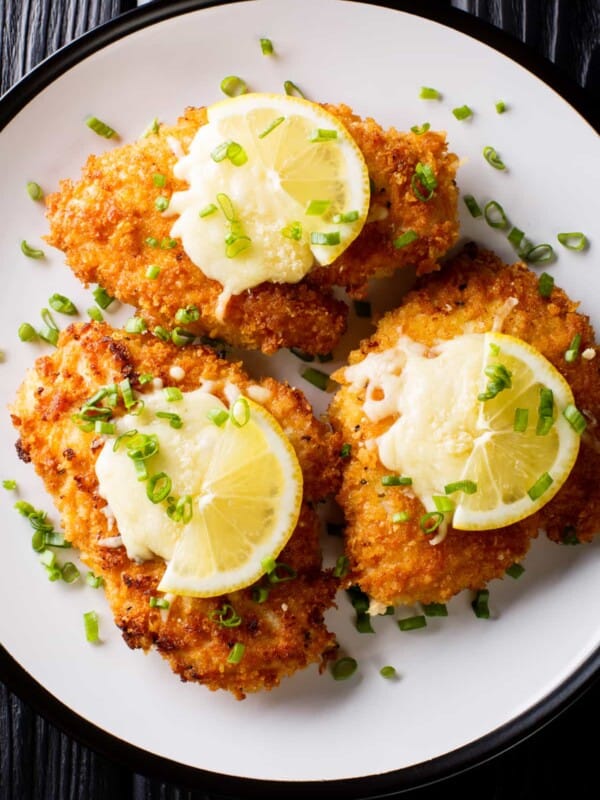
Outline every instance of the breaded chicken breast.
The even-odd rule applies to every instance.
[[[600,447],[596,422],[600,417],[600,360],[590,322],[560,288],[554,288],[548,299],[539,294],[536,274],[521,263],[506,266],[493,254],[469,245],[437,274],[421,279],[399,308],[382,317],[375,334],[350,355],[349,364],[359,363],[370,353],[392,349],[401,334],[428,347],[466,333],[484,333],[501,323],[501,331],[533,344],[562,374],[571,386],[577,406],[589,421],[575,466],[561,489],[538,513],[501,529],[476,532],[448,529],[446,537],[433,546],[418,525],[425,508],[408,487],[382,486],[382,476],[389,473],[379,461],[377,448],[367,444],[390,427],[393,418],[371,423],[363,408],[365,390],[353,388],[345,379],[343,368],[334,377],[343,384],[332,402],[330,413],[333,424],[352,447],[338,498],[347,518],[346,544],[351,570],[348,582],[357,584],[372,598],[384,604],[445,601],[463,589],[482,589],[491,579],[502,577],[507,567],[522,560],[541,529],[555,542],[589,541],[600,529]],[[569,364],[564,356],[576,334],[581,336],[581,352],[587,355]],[[410,520],[398,525],[390,520],[396,512],[409,512]]]
[[[221,339],[233,345],[269,353],[288,346],[316,354],[331,353],[345,329],[348,306],[334,297],[331,286],[341,286],[357,297],[365,294],[369,277],[389,274],[406,265],[414,265],[421,274],[436,269],[438,261],[456,241],[458,229],[455,180],[457,157],[448,153],[444,134],[431,132],[420,135],[382,129],[373,119],[360,119],[346,106],[326,106],[347,126],[365,156],[373,186],[369,220],[355,242],[330,267],[316,268],[297,284],[265,282],[230,299],[222,319],[216,309],[222,286],[209,278],[189,259],[179,240],[169,237],[174,218],[161,213],[155,206],[156,199],[187,188],[172,172],[179,155],[186,153],[197,130],[207,121],[205,108],[189,108],[174,126],[161,125],[159,130],[138,141],[88,159],[79,182],[63,181],[59,191],[47,197],[48,242],[65,253],[68,264],[84,284],[100,284],[111,295],[137,308],[151,330],[157,325],[172,329],[178,309],[192,304],[200,310],[200,318],[185,327],[196,334]],[[417,199],[410,184],[419,162],[430,166],[438,184],[429,202]],[[406,247],[396,249],[392,241],[407,230],[413,230],[419,237]],[[160,268],[159,280],[148,280],[145,274],[150,264]],[[164,182],[158,189],[152,178],[158,174]]]
[[[88,568],[104,578],[106,594],[117,624],[130,648],[157,649],[182,679],[200,682],[213,690],[222,688],[242,699],[246,693],[277,686],[282,678],[314,662],[323,666],[336,650],[335,636],[324,626],[323,613],[333,605],[337,579],[321,568],[320,523],[314,507],[318,501],[338,491],[340,436],[314,417],[302,393],[268,378],[256,384],[237,365],[220,360],[209,348],[178,348],[148,335],[129,335],[101,323],[75,324],[61,334],[55,354],[39,358],[28,373],[10,410],[19,435],[17,450],[21,458],[32,462],[59,510],[65,535],[79,551]],[[138,377],[149,373],[166,386],[175,384],[171,375],[178,375],[177,387],[186,392],[204,385],[225,403],[233,388],[260,402],[281,424],[297,453],[304,479],[303,502],[297,527],[279,558],[296,572],[296,578],[272,585],[264,603],[254,600],[252,587],[223,596],[205,599],[175,596],[167,612],[149,605],[166,566],[161,558],[137,562],[130,560],[124,547],[114,540],[119,531],[107,513],[106,502],[100,495],[94,464],[104,444],[103,437],[82,431],[71,418],[100,387],[128,378],[133,388],[143,394],[149,384],[141,385]],[[226,603],[232,605],[243,622],[236,628],[222,627],[212,614]],[[235,641],[245,644],[244,658],[236,665],[226,661]]]

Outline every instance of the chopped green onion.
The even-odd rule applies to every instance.
[[[305,96],[299,87],[295,83],[290,80],[286,80],[283,85],[286,95],[298,96],[305,99]]]
[[[548,263],[554,259],[554,251],[551,245],[547,243],[543,243],[529,248],[522,252],[520,254],[524,261],[537,264]]]
[[[162,326],[156,326],[153,330],[153,335],[160,339],[161,341],[165,342],[169,342],[171,339],[171,333],[167,329]]]
[[[265,602],[268,598],[270,591],[268,587],[260,586],[254,586],[252,592],[252,598],[254,602],[261,604]]]
[[[162,249],[172,249],[176,247],[178,243],[176,239],[167,237],[160,240],[159,247]]]
[[[131,430],[123,433],[118,436],[115,440],[113,446],[113,451],[116,452],[123,441],[127,439],[131,439],[139,433],[135,428]]]
[[[420,125],[416,125],[412,126],[410,130],[417,135],[422,135],[428,131],[431,127],[429,122],[426,122]]]
[[[169,206],[169,198],[163,195],[161,195],[155,199],[155,203],[154,204],[156,209],[161,212],[166,211]]]
[[[66,562],[61,569],[61,576],[64,582],[71,584],[80,578],[80,571],[74,563],[70,562]]]
[[[474,599],[471,604],[476,617],[484,619],[488,619],[490,617],[489,600],[489,590],[485,589],[477,591]]]
[[[359,214],[358,210],[352,210],[352,211],[341,213],[335,214],[332,218],[332,223],[335,224],[350,223],[355,221],[359,219]]]
[[[149,478],[146,489],[146,493],[148,498],[152,503],[156,504],[166,499],[170,492],[172,487],[172,482],[169,476],[164,472],[159,472]]]
[[[426,627],[427,623],[425,615],[415,615],[415,616],[404,618],[397,621],[398,626],[401,631],[407,631],[414,630]]]
[[[217,211],[217,206],[212,202],[199,211],[199,217],[204,218],[212,214]]]
[[[572,363],[576,361],[579,355],[581,344],[581,334],[577,333],[573,338],[567,350],[564,355],[565,361]]]
[[[235,166],[241,166],[246,163],[248,159],[247,154],[242,145],[234,141],[228,140],[216,147],[210,154],[212,159],[217,163],[219,163],[227,159]]]
[[[146,271],[145,275],[147,279],[153,280],[157,279],[160,274],[160,268],[156,265],[149,265]]]
[[[337,139],[338,134],[337,130],[333,129],[319,129],[312,130],[309,136],[309,141],[318,143],[331,141]]]
[[[478,400],[483,402],[494,398],[502,391],[512,387],[512,374],[504,365],[498,364],[493,364],[485,368],[484,372],[486,376],[490,378],[485,391],[478,394]]]
[[[43,191],[40,185],[33,181],[29,181],[26,185],[27,192],[30,198],[35,201],[40,201],[43,197]]]
[[[22,251],[24,255],[30,258],[36,259],[40,259],[44,257],[44,251],[40,249],[31,246],[23,239],[20,246]]]
[[[250,247],[252,243],[250,238],[246,236],[238,236],[231,240],[226,242],[226,256],[229,258],[235,258]]]
[[[292,347],[289,348],[291,353],[301,360],[305,362],[312,362],[316,359],[313,354],[306,352],[298,348]]]
[[[553,424],[554,404],[553,391],[546,387],[540,387],[540,398],[538,410],[538,419],[536,429],[536,435],[546,435],[551,429]]]
[[[527,408],[516,408],[514,417],[513,430],[516,432],[525,432],[527,428],[528,424],[528,417],[529,413]]]
[[[280,124],[284,122],[285,119],[284,115],[276,118],[264,129],[258,135],[258,139],[263,139],[279,126]]]
[[[367,301],[358,300],[354,300],[353,305],[354,311],[357,317],[362,318],[371,318],[372,314],[372,310],[371,303]]]
[[[525,571],[525,569],[519,562],[515,562],[505,570],[505,574],[514,579],[518,579]]]
[[[562,412],[564,416],[576,433],[581,434],[583,433],[587,425],[586,419],[574,404],[568,404]]]
[[[326,246],[331,246],[338,245],[341,240],[340,233],[336,231],[334,232],[311,232],[310,237],[311,244]]]
[[[355,622],[355,626],[357,631],[362,634],[366,634],[375,633],[375,632],[371,624],[371,616],[366,612],[357,612]]]
[[[183,394],[179,388],[170,386],[164,388],[163,393],[165,397],[168,402],[177,402],[183,400]]]
[[[493,200],[487,203],[484,207],[484,218],[490,227],[501,229],[506,228],[508,224],[508,220],[503,208],[497,201]]]
[[[52,309],[60,313],[63,313],[67,315],[73,315],[77,314],[77,308],[70,299],[63,295],[54,293],[49,299],[48,302]]]
[[[158,134],[160,127],[160,123],[158,118],[154,118],[142,135],[147,138],[151,134]]]
[[[351,453],[351,444],[347,443],[343,444],[340,450],[340,457],[342,458],[346,458],[350,457]]]
[[[340,555],[336,560],[336,564],[333,570],[333,576],[337,578],[341,578],[346,576],[348,572],[349,566],[349,561],[348,557],[344,555]]]
[[[546,272],[540,274],[538,281],[538,291],[541,296],[546,298],[551,296],[554,285],[554,278]]]
[[[111,422],[107,422],[103,420],[97,420],[94,425],[94,432],[99,434],[106,435],[113,435],[116,431],[115,424]]]
[[[3,488],[7,490],[15,490],[17,487],[17,482],[13,479],[5,479],[2,483]]]
[[[516,227],[512,227],[510,231],[507,236],[507,238],[512,245],[517,249],[520,247],[524,237],[524,232]]]
[[[223,93],[230,97],[236,97],[245,94],[248,88],[246,82],[238,76],[231,75],[224,78],[221,82],[220,87]]]
[[[103,287],[97,286],[92,293],[96,303],[101,309],[106,310],[111,304],[115,299],[109,295]]]
[[[93,588],[100,588],[104,584],[104,580],[102,576],[96,576],[92,571],[88,571],[86,578],[86,583]]]
[[[428,202],[432,199],[434,192],[437,187],[438,183],[432,169],[429,165],[418,162],[411,180],[411,187],[414,195],[423,202]],[[426,190],[423,193],[422,189]]]
[[[442,96],[440,92],[434,88],[422,86],[420,90],[419,96],[421,99],[436,100],[440,100]]]
[[[156,414],[157,418],[169,420],[169,424],[171,428],[178,429],[182,428],[183,424],[181,417],[177,414],[170,412],[157,411]]]
[[[354,674],[357,668],[358,664],[354,658],[346,656],[339,659],[332,665],[331,670],[332,677],[337,681],[347,680]]]
[[[222,427],[229,418],[229,413],[223,409],[215,408],[207,411],[207,418],[212,422],[219,427]]]
[[[310,367],[302,372],[302,377],[317,388],[322,390],[326,390],[329,384],[329,375],[315,368]]]
[[[96,117],[91,115],[85,119],[86,125],[97,134],[105,138],[109,139],[117,136],[116,131],[110,126]]]
[[[293,240],[298,241],[302,238],[302,227],[301,222],[295,221],[284,227],[281,231],[281,234],[285,237]]]
[[[37,337],[37,333],[32,325],[28,323],[22,323],[18,329],[18,336],[20,340],[24,342],[33,340]]]
[[[465,195],[463,198],[465,204],[469,212],[473,218],[481,217],[483,213],[479,205],[473,195]]]
[[[153,183],[157,188],[163,188],[166,184],[166,176],[161,173],[154,173],[152,177]]]
[[[189,344],[193,342],[196,337],[194,333],[188,331],[181,327],[177,326],[172,331],[170,335],[171,341],[177,346],[184,346]]]
[[[83,613],[84,627],[87,641],[93,643],[97,642],[99,639],[99,619],[97,613],[93,611]]]
[[[165,597],[161,597],[151,596],[149,600],[149,606],[153,608],[166,609],[170,608],[170,603]]]
[[[331,204],[331,200],[311,200],[306,207],[304,213],[307,215],[315,215],[320,216],[328,209]]]
[[[198,309],[195,305],[189,305],[184,308],[179,308],[175,315],[175,320],[178,324],[182,324],[184,325],[196,321],[200,318],[200,313]]]
[[[230,418],[235,427],[243,427],[250,421],[250,406],[248,400],[244,397],[238,397],[233,404],[230,411]]]
[[[125,328],[124,328],[127,333],[141,334],[147,332],[147,327],[146,323],[144,319],[140,317],[132,317],[126,321]]]
[[[232,648],[226,661],[231,664],[238,664],[242,660],[245,650],[245,645],[240,642],[236,642]]]
[[[449,497],[445,496],[434,495],[432,498],[437,511],[444,513],[452,513],[455,509],[455,504]]]
[[[410,512],[403,511],[401,512],[397,512],[392,515],[392,523],[397,524],[409,521],[411,518]]]
[[[396,475],[384,475],[381,479],[381,484],[385,486],[407,486],[412,485],[412,479],[411,477]]]
[[[217,622],[223,627],[231,628],[232,627],[237,627],[241,624],[242,619],[231,604],[224,603],[221,608],[212,610],[209,614],[210,618]]]
[[[439,511],[431,511],[421,516],[419,523],[421,530],[426,534],[431,534],[437,530],[444,520],[444,514]]]
[[[261,52],[262,50],[263,55],[272,55],[274,51],[273,45],[272,41],[268,38],[260,38]]]
[[[418,239],[419,235],[413,230],[409,229],[399,236],[393,240],[393,247],[396,249],[400,249],[410,244]]]
[[[42,330],[38,330],[38,335],[45,341],[55,346],[57,343],[59,335],[59,329],[49,310],[44,307],[41,311],[41,317],[46,327]]]
[[[587,239],[584,233],[580,232],[571,232],[567,233],[559,233],[557,236],[558,241],[565,247],[570,250],[579,251],[583,250],[587,244]]]
[[[457,491],[461,491],[467,494],[473,494],[477,492],[477,483],[470,480],[463,480],[451,483],[445,485],[444,490],[446,494],[451,494]]]
[[[486,146],[483,150],[483,155],[485,159],[490,165],[496,169],[502,170],[506,169],[506,167],[496,150],[490,146]]]
[[[447,617],[448,615],[447,606],[443,603],[434,602],[427,604],[421,604],[425,615],[429,617]]]
[[[390,665],[386,665],[379,670],[381,676],[387,679],[392,679],[396,677],[397,673],[395,667]]]
[[[145,243],[149,246],[155,248],[159,248],[160,244],[159,240],[155,237],[148,237],[145,239]]]
[[[507,108],[506,103],[503,101],[497,101],[495,105],[496,113],[500,114],[505,112]]]
[[[553,482],[553,480],[549,473],[545,472],[538,479],[533,486],[529,489],[527,493],[532,501],[539,499],[542,495],[550,486]]]
[[[277,584],[287,582],[297,577],[297,573],[295,569],[287,564],[280,562],[275,562],[271,569],[267,570],[267,575],[268,579],[271,584]]]
[[[455,108],[451,111],[457,120],[461,121],[473,116],[473,112],[469,106],[463,104],[463,106]]]

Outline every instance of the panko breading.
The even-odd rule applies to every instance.
[[[182,679],[200,682],[212,689],[225,688],[241,699],[247,693],[276,686],[282,678],[314,662],[324,665],[336,650],[335,636],[324,627],[323,614],[333,603],[338,580],[321,568],[320,523],[314,505],[340,488],[340,437],[312,415],[308,402],[300,392],[269,378],[254,383],[238,365],[220,360],[209,348],[178,348],[148,335],[130,335],[101,323],[75,324],[62,333],[55,354],[39,358],[27,374],[11,409],[13,422],[19,433],[17,448],[20,457],[32,463],[55,501],[67,539],[80,550],[83,561],[105,581],[107,598],[128,646],[146,650],[155,647]],[[100,497],[94,466],[104,438],[81,430],[71,418],[100,387],[128,378],[135,391],[145,392],[138,376],[150,373],[166,386],[175,384],[169,372],[179,366],[185,375],[176,384],[183,391],[197,389],[202,383],[223,402],[233,386],[264,406],[280,423],[296,451],[304,477],[303,503],[298,524],[279,559],[297,571],[295,579],[270,586],[269,598],[261,604],[252,599],[252,587],[210,599],[175,597],[168,612],[148,606],[166,566],[159,558],[138,563],[129,559],[123,546],[106,546],[119,532],[106,515],[106,501]],[[221,627],[210,615],[225,603],[230,603],[243,620],[237,628]],[[236,641],[246,644],[244,656],[239,664],[229,664],[226,659]]]
[[[371,119],[360,120],[347,106],[327,106],[349,129],[363,153],[374,185],[369,220],[356,241],[330,267],[316,268],[297,284],[265,282],[230,299],[222,321],[216,311],[222,285],[206,277],[190,260],[178,240],[169,239],[174,217],[156,210],[155,199],[187,188],[172,172],[179,154],[186,152],[198,128],[206,122],[206,108],[189,108],[175,126],[160,126],[159,132],[87,160],[80,182],[62,181],[59,191],[47,197],[47,211],[50,227],[48,242],[63,251],[75,275],[86,284],[99,284],[120,300],[136,307],[151,329],[158,325],[172,329],[178,308],[194,304],[201,311],[200,320],[185,326],[188,330],[242,347],[270,352],[290,346],[315,354],[331,353],[346,328],[348,305],[333,296],[332,286],[342,286],[356,297],[365,294],[369,277],[391,274],[400,267],[413,264],[421,274],[433,270],[458,237],[457,192],[454,182],[458,159],[448,152],[444,134],[431,132],[419,135],[383,129]],[[410,185],[417,163],[430,165],[438,185],[429,203],[416,199]],[[394,248],[392,241],[409,228],[418,234],[418,240],[403,248]],[[150,264],[161,268],[158,280],[149,280],[145,275]],[[165,177],[165,184],[157,189],[152,178],[157,174]]]
[[[356,583],[371,597],[384,604],[445,601],[463,589],[482,589],[491,579],[502,577],[507,567],[522,560],[541,529],[555,542],[589,541],[600,529],[600,449],[596,422],[600,417],[600,358],[580,358],[569,364],[564,355],[576,334],[581,335],[581,352],[598,353],[591,324],[561,289],[554,288],[549,299],[539,295],[536,274],[521,263],[506,267],[496,256],[469,244],[457,257],[448,262],[440,273],[421,279],[399,308],[383,317],[375,334],[350,356],[350,364],[359,363],[368,353],[385,351],[395,344],[400,333],[429,347],[464,333],[484,333],[503,319],[502,332],[520,338],[537,348],[565,377],[572,389],[577,407],[585,414],[589,424],[575,465],[563,487],[538,513],[502,529],[479,532],[453,530],[449,525],[447,536],[434,546],[418,527],[424,508],[408,489],[382,486],[381,477],[388,472],[380,463],[376,448],[364,445],[389,427],[390,419],[371,423],[362,410],[363,392],[344,385],[335,397],[329,412],[333,423],[353,449],[338,498],[347,519],[346,543],[351,569],[349,581]],[[395,525],[391,521],[393,513],[409,511],[410,521]],[[343,368],[334,376],[344,384]]]

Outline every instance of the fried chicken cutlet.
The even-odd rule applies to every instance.
[[[275,687],[284,678],[314,662],[323,666],[336,651],[335,636],[325,628],[323,612],[333,605],[337,579],[321,568],[320,525],[314,504],[338,490],[340,436],[315,419],[303,394],[270,378],[255,383],[235,364],[222,361],[209,348],[178,348],[148,335],[130,335],[101,323],[76,324],[62,332],[55,354],[39,358],[27,374],[10,411],[19,435],[17,450],[22,459],[33,462],[60,514],[65,536],[80,551],[83,562],[104,579],[106,594],[118,626],[130,648],[157,649],[183,681],[196,681],[212,689],[227,689],[240,699],[247,693]],[[173,598],[168,613],[148,605],[165,569],[165,562],[158,558],[137,562],[128,558],[125,546],[114,545],[118,530],[100,494],[94,465],[104,444],[103,437],[80,429],[71,418],[99,388],[127,378],[136,391],[144,392],[138,377],[150,373],[166,386],[173,385],[173,369],[181,378],[176,384],[183,393],[202,386],[224,401],[233,388],[258,402],[280,422],[297,454],[304,478],[303,501],[297,526],[279,558],[297,574],[292,580],[272,584],[266,600],[256,603],[251,586],[224,596],[203,599],[179,596]],[[242,620],[238,628],[221,627],[213,615],[226,603],[233,607]],[[226,661],[235,641],[245,644],[244,658],[236,665]]]
[[[418,526],[425,508],[408,487],[382,486],[382,477],[387,474],[371,441],[392,424],[390,419],[371,422],[364,410],[365,389],[356,389],[345,378],[345,368],[334,376],[343,384],[333,401],[330,411],[332,422],[352,448],[338,499],[346,515],[346,547],[350,562],[350,583],[356,583],[372,598],[384,604],[444,602],[463,589],[480,590],[493,578],[501,578],[508,567],[522,560],[541,529],[555,542],[588,541],[600,530],[600,448],[596,421],[600,418],[600,359],[594,357],[567,362],[564,355],[577,333],[581,336],[581,352],[591,355],[598,352],[590,322],[560,288],[553,288],[550,298],[540,296],[536,274],[521,263],[506,266],[494,255],[469,244],[458,256],[448,262],[440,273],[421,279],[399,308],[382,317],[375,334],[350,356],[349,365],[361,363],[368,354],[389,351],[401,334],[429,348],[465,333],[484,333],[502,320],[502,332],[529,342],[559,370],[571,386],[577,407],[585,414],[588,424],[574,468],[558,493],[539,512],[498,530],[460,531],[448,526],[447,536],[434,545]],[[391,518],[400,511],[410,514],[409,521],[394,525]]]
[[[206,108],[189,108],[174,126],[161,125],[157,133],[88,159],[79,182],[62,181],[59,191],[47,197],[47,213],[50,229],[48,243],[64,252],[69,265],[84,284],[99,284],[111,295],[137,308],[151,330],[158,325],[171,329],[179,308],[194,305],[200,312],[199,319],[185,326],[190,332],[226,341],[232,345],[271,353],[280,348],[293,347],[315,354],[331,353],[345,329],[348,306],[333,295],[332,286],[340,286],[356,297],[363,296],[370,277],[389,274],[409,264],[422,273],[437,269],[437,262],[455,242],[458,235],[456,173],[458,158],[448,153],[444,134],[429,131],[421,135],[382,129],[373,119],[360,119],[345,105],[325,107],[345,124],[363,152],[373,184],[369,219],[358,238],[330,267],[315,268],[298,284],[265,282],[230,298],[223,317],[217,309],[222,284],[205,276],[185,253],[180,240],[169,237],[174,218],[160,212],[155,205],[156,198],[186,189],[186,184],[174,177],[173,168],[180,154],[186,153],[195,134],[207,121]],[[416,197],[410,184],[419,163],[429,165],[438,184],[427,203]],[[409,229],[418,237],[404,248],[394,248],[393,240]],[[160,280],[148,280],[145,274],[150,264],[160,269]],[[152,178],[157,174],[165,181],[158,189]]]

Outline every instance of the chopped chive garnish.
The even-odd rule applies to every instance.
[[[333,232],[311,232],[310,237],[311,244],[326,246],[334,246],[339,244],[341,240],[340,234],[337,230]]]
[[[94,611],[90,611],[83,614],[84,628],[87,641],[93,643],[97,642],[99,639],[99,619],[97,613]]]
[[[30,198],[35,201],[40,201],[43,197],[43,191],[40,185],[33,181],[29,181],[26,185],[27,192]]]
[[[539,499],[550,486],[553,482],[553,480],[549,473],[545,472],[538,479],[533,486],[529,489],[527,493],[532,501]]]
[[[196,305],[189,305],[184,308],[179,308],[175,315],[175,321],[179,324],[187,324],[196,321],[200,318],[200,313]]]
[[[546,272],[540,274],[538,281],[538,291],[541,296],[546,298],[551,296],[554,285],[554,278]]]
[[[284,115],[276,118],[262,131],[258,135],[258,139],[263,139],[279,126],[280,124],[284,122],[285,118]]]
[[[152,503],[156,504],[167,498],[172,488],[172,482],[169,476],[164,472],[159,472],[149,478],[146,489],[146,493],[148,498]]]
[[[503,101],[497,101],[495,105],[496,113],[500,114],[505,112],[507,107],[505,102]]]
[[[478,394],[478,400],[483,402],[494,398],[502,391],[511,388],[512,384],[512,374],[504,365],[498,364],[493,364],[485,368],[484,373],[490,380],[487,385],[485,392]]]
[[[403,511],[401,512],[397,512],[392,515],[392,524],[398,524],[409,521],[411,518],[410,512]]]
[[[89,571],[86,576],[86,583],[93,588],[100,588],[104,584],[104,580],[102,576],[97,576],[91,571]]]
[[[157,134],[159,131],[161,122],[160,124],[159,119],[155,117],[152,121],[148,126],[142,135],[145,137],[147,137],[152,134]]]
[[[255,586],[252,590],[252,598],[254,602],[261,604],[265,602],[268,598],[270,591],[268,587],[262,586]]]
[[[397,621],[398,626],[401,631],[409,631],[418,629],[426,627],[427,623],[425,615],[415,615],[415,616],[404,618]]]
[[[463,198],[465,204],[469,212],[473,218],[481,217],[483,213],[479,205],[473,195],[465,195]]]
[[[155,237],[148,237],[144,240],[146,245],[153,248],[159,248],[160,244],[159,240]]]
[[[494,148],[490,146],[486,146],[483,150],[483,155],[485,159],[490,165],[496,169],[501,170],[507,169],[504,163],[497,152]]]
[[[525,569],[519,562],[515,562],[505,570],[505,574],[514,579],[518,579],[525,571]]]
[[[489,226],[498,229],[502,229],[506,228],[508,224],[508,220],[503,208],[497,201],[493,200],[487,203],[484,207],[484,217]]]
[[[10,491],[16,489],[17,487],[17,482],[13,479],[5,479],[2,483],[3,488]]]
[[[452,513],[455,509],[455,504],[449,497],[445,496],[434,495],[432,498],[437,511],[444,513]]]
[[[109,139],[117,136],[116,131],[110,126],[96,117],[91,115],[85,119],[86,125],[97,134],[105,138]]]
[[[230,411],[230,418],[235,427],[243,427],[250,421],[250,406],[248,400],[244,397],[238,397],[233,404]]]
[[[163,195],[161,195],[155,199],[155,208],[159,211],[163,212],[168,209],[169,203],[169,198]]]
[[[235,75],[231,75],[224,78],[221,82],[220,87],[224,94],[230,97],[236,97],[245,94],[248,88],[246,82],[241,78]]]
[[[536,429],[536,435],[545,435],[549,432],[553,425],[554,404],[553,391],[546,387],[540,387],[540,397],[538,409],[538,419]]]
[[[286,80],[283,85],[286,94],[292,96],[298,96],[305,99],[305,96],[299,87],[295,83],[290,80]]]
[[[207,418],[212,422],[219,427],[222,427],[226,423],[229,418],[229,413],[223,409],[215,408],[207,411]]]
[[[177,402],[183,400],[183,394],[179,388],[170,386],[164,388],[163,393],[165,397],[168,402]]]
[[[350,457],[351,453],[351,448],[352,450],[351,444],[347,443],[343,444],[340,450],[340,457],[342,458],[346,458]]]
[[[59,329],[49,310],[44,307],[41,311],[41,318],[45,324],[45,328],[37,331],[40,338],[56,347],[59,335]]]
[[[457,120],[461,121],[473,116],[473,112],[469,106],[463,104],[463,106],[455,108],[451,111]]]
[[[270,584],[277,584],[287,582],[292,580],[297,577],[297,572],[294,568],[287,564],[282,562],[275,562],[267,571],[267,576]]]
[[[147,327],[146,323],[144,319],[140,317],[130,317],[127,321],[124,328],[127,333],[141,334],[147,331]]]
[[[94,299],[97,304],[101,309],[105,310],[111,305],[114,300],[114,297],[110,296],[103,287],[97,286],[92,292]]]
[[[22,251],[24,255],[30,258],[36,259],[40,259],[44,257],[44,251],[38,248],[34,248],[25,241],[27,240],[22,240],[20,246]]]
[[[63,581],[69,584],[74,582],[80,578],[80,572],[76,565],[72,562],[65,562],[61,569],[61,576]]]
[[[337,130],[333,129],[314,129],[309,135],[309,142],[326,142],[331,141],[337,139],[338,134]]]
[[[576,361],[579,356],[581,344],[581,334],[577,333],[573,338],[567,350],[564,355],[565,360],[570,363]]]
[[[413,230],[409,229],[393,240],[392,244],[395,249],[400,249],[410,244],[418,239],[419,235]]]
[[[18,336],[20,340],[24,342],[31,341],[37,338],[37,334],[33,326],[29,323],[22,323],[18,329]]]
[[[156,265],[149,265],[147,269],[145,275],[147,279],[153,280],[157,279],[160,274],[160,268]]]
[[[268,38],[260,38],[261,52],[262,50],[263,55],[272,55],[274,51],[273,45],[272,41]]]
[[[382,485],[387,486],[408,486],[412,485],[412,478],[410,477],[398,475],[384,475],[381,479]]]
[[[183,422],[180,416],[176,413],[159,411],[156,414],[157,418],[169,420],[169,426],[175,429],[179,429],[183,426]]]
[[[151,596],[149,600],[149,606],[155,608],[163,609],[167,609],[170,607],[170,603],[166,598],[162,597]]]
[[[523,260],[529,263],[540,264],[551,262],[554,258],[554,251],[551,245],[547,243],[543,243],[526,249],[520,253]]]
[[[557,236],[558,242],[568,249],[576,251],[581,251],[587,246],[587,239],[584,233],[580,232],[571,232],[569,233],[559,233]]]
[[[422,86],[420,90],[419,97],[422,99],[440,100],[442,96],[440,92],[434,88]]]
[[[386,665],[381,668],[379,672],[381,676],[387,679],[392,679],[396,677],[397,673],[395,667],[390,665]]]
[[[226,240],[226,256],[229,258],[235,258],[250,247],[252,243],[250,238],[246,236],[239,236],[229,241]]]
[[[153,183],[157,188],[163,188],[166,184],[166,176],[161,173],[154,173],[152,177]]]
[[[243,147],[239,143],[229,140],[227,140],[219,145],[210,153],[212,160],[218,163],[227,159],[234,165],[239,167],[246,163],[248,159],[247,154]]]
[[[332,218],[332,224],[350,223],[355,221],[359,219],[359,214],[358,210],[352,210],[352,211],[341,213],[335,214]]]
[[[302,226],[300,222],[296,221],[286,226],[281,230],[281,234],[285,237],[293,240],[298,241],[302,238]]]
[[[574,404],[568,404],[562,412],[564,416],[576,433],[581,434],[583,433],[587,425],[586,419]]]
[[[360,633],[365,634],[375,633],[375,632],[371,624],[371,616],[366,612],[362,611],[356,613],[355,626],[356,630]]]
[[[432,198],[437,187],[438,183],[431,167],[427,164],[420,162],[416,165],[414,173],[411,179],[411,187],[414,195],[423,202],[429,202]]]
[[[188,331],[181,327],[177,326],[171,332],[170,336],[170,340],[177,346],[182,347],[189,344],[194,341],[196,337],[194,333]]]
[[[139,377],[139,381],[141,385],[146,384],[151,382],[154,380],[154,376],[150,373],[141,373]]]
[[[489,590],[485,589],[477,591],[474,599],[471,604],[476,617],[484,619],[488,619],[490,616],[489,601]]]
[[[357,317],[362,318],[371,318],[372,314],[372,307],[370,301],[354,300],[353,305],[354,311]]]
[[[199,211],[199,217],[204,218],[212,214],[217,211],[217,207],[214,203],[210,203]]]
[[[448,617],[448,612],[445,603],[433,602],[428,604],[421,604],[425,615],[429,617]]]
[[[528,424],[528,417],[529,413],[527,408],[516,408],[514,416],[513,430],[516,432],[525,432],[527,428]]]
[[[453,482],[445,485],[444,490],[447,495],[458,491],[462,491],[466,494],[473,494],[477,492],[477,483],[470,480],[460,480],[462,481]]]
[[[333,570],[334,577],[341,578],[346,576],[348,572],[349,566],[349,562],[348,557],[344,555],[340,555],[336,560],[336,564]]]
[[[115,423],[109,422],[102,420],[96,420],[94,424],[94,432],[99,434],[106,435],[112,435],[116,432]]]
[[[320,216],[328,209],[331,204],[331,200],[311,200],[306,207],[304,213],[307,215],[313,215]]]
[[[428,131],[431,127],[429,122],[425,122],[420,125],[415,125],[410,128],[411,132],[417,135],[422,135]]]
[[[65,296],[60,294],[55,293],[49,298],[48,302],[51,308],[56,311],[68,315],[73,315],[77,314],[77,309],[73,302]]]
[[[236,642],[232,648],[226,661],[231,664],[238,664],[242,660],[245,650],[245,645],[240,642]]]
[[[431,534],[437,530],[444,520],[444,514],[439,511],[431,511],[421,516],[419,523],[421,530],[426,534]]]
[[[153,335],[159,339],[164,342],[169,342],[171,339],[171,333],[167,329],[162,326],[156,326],[153,330]]]
[[[209,613],[210,618],[223,627],[230,628],[237,627],[241,624],[242,619],[231,604],[225,603],[218,609],[214,609]]]
[[[333,678],[338,681],[347,680],[355,673],[358,666],[356,659],[347,656],[339,659],[331,666],[331,673]]]
[[[159,247],[162,249],[172,249],[176,247],[178,243],[176,239],[167,237],[160,240]]]
[[[517,249],[520,247],[524,237],[524,232],[516,227],[512,227],[510,231],[507,236],[507,238],[512,245]]]

